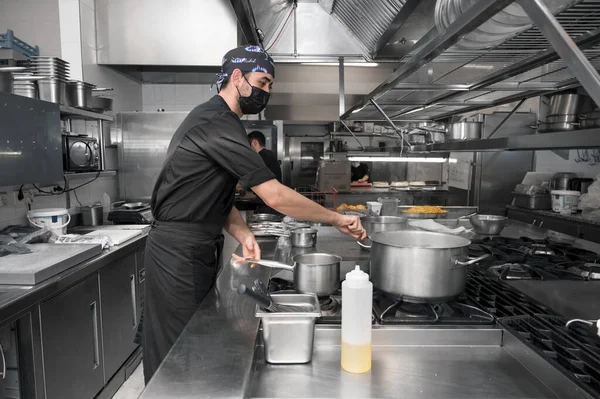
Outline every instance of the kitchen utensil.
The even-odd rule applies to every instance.
[[[248,219],[249,222],[281,222],[283,218],[280,216],[272,214],[262,214],[258,213],[260,214],[254,214],[249,216]]]
[[[594,179],[588,178],[572,178],[569,183],[569,190],[578,191],[582,194],[588,193],[588,189],[590,185],[594,182]]]
[[[272,298],[269,293],[265,290],[255,281],[254,285],[252,287],[248,287],[244,284],[240,284],[237,289],[238,294],[247,296],[253,299],[260,307],[269,312],[290,312],[297,313],[304,312],[306,309],[301,306],[297,306],[281,304],[272,301]]]
[[[269,298],[271,300],[272,300],[271,296],[266,285],[259,279],[255,279],[253,283],[253,284],[257,291],[263,294]]]
[[[278,306],[294,306],[295,310],[302,307],[302,311],[290,312],[268,312],[257,305],[255,316],[261,318],[262,324],[262,336],[264,344],[264,354],[266,362],[276,364],[298,364],[310,362],[312,358],[314,337],[315,319],[321,316],[321,311],[318,298],[313,294],[272,294],[272,300]]]
[[[556,123],[540,123],[537,127],[538,133],[548,133],[552,132],[569,131],[574,130],[578,127],[578,123],[570,122],[558,122]]]
[[[565,115],[576,115],[592,111],[594,104],[590,97],[585,95],[571,94],[558,94],[550,97],[550,100],[547,114],[548,116]]]
[[[536,194],[530,195],[513,192],[514,198],[514,205],[519,208],[541,210],[547,210],[551,209],[551,198],[549,194]]]
[[[249,258],[244,259],[247,263],[256,264],[268,267],[283,269],[293,272],[294,276],[294,286],[296,291],[300,293],[313,293],[320,297],[330,295],[339,289],[340,277],[340,267],[341,259],[339,256],[322,253],[299,254],[293,257],[294,266],[268,260],[260,260]]]
[[[291,242],[292,246],[297,247],[305,248],[314,247],[317,241],[317,230],[312,228],[300,228],[292,230],[291,235]]]
[[[40,100],[51,102],[59,104],[63,104],[66,98],[66,82],[60,79],[54,78],[48,78],[38,80],[39,96]]]
[[[0,67],[0,92],[13,93],[13,84],[14,80],[13,75],[14,72],[20,72],[26,69],[23,67]]]
[[[553,177],[551,184],[551,188],[555,190],[569,190],[570,180],[577,177],[576,173],[564,172],[560,173],[556,173]]]
[[[103,208],[101,204],[96,204],[94,205],[90,205],[81,207],[80,209],[83,221],[83,225],[88,226],[95,226],[103,224]]]
[[[486,215],[476,214],[469,217],[473,230],[478,234],[489,235],[498,235],[504,228],[506,224],[507,217],[503,216],[495,215]]]
[[[462,237],[453,235],[423,231],[397,231],[393,232],[381,232],[370,235],[372,239],[370,276],[374,286],[384,292],[395,297],[417,302],[438,303],[458,297],[465,290],[467,277],[466,267],[486,258],[488,254],[472,259],[468,257],[468,248],[472,241]]]
[[[407,218],[408,219],[438,219],[447,218],[448,216],[448,212],[438,213],[414,213],[403,211],[402,216]]]
[[[67,83],[66,92],[65,105],[78,108],[84,109],[88,109],[92,98],[92,90],[95,86],[91,84],[81,81],[71,81]]]
[[[461,141],[479,139],[481,138],[482,128],[482,122],[467,121],[464,121],[451,124],[448,129],[448,133],[446,139],[448,141]]]
[[[272,306],[271,300],[267,297],[255,291],[248,287],[244,284],[240,284],[237,289],[238,295],[245,295],[252,299],[262,308],[269,312],[273,311]]]
[[[89,109],[94,112],[99,113],[103,113],[112,110],[113,99],[109,97],[93,96],[92,97],[89,104]]]

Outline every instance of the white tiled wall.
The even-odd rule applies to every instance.
[[[143,111],[148,112],[156,111],[158,109],[163,109],[166,111],[190,111],[196,106],[208,100],[213,96],[217,94],[215,87],[211,92],[209,84],[144,84],[142,87],[142,95]]]
[[[58,0],[0,0],[0,33],[6,33],[7,29],[12,29],[17,37],[32,45],[38,45],[42,55],[60,56],[61,52],[61,34],[59,24],[59,13]]]
[[[600,163],[595,163],[594,161],[582,162],[577,162],[576,160],[584,155],[584,150],[579,150],[579,157],[576,149],[569,152],[569,160],[566,160],[550,151],[537,151],[536,153],[535,172],[550,172],[554,173],[563,172],[570,172],[575,173],[581,177],[595,178],[600,172]],[[591,155],[593,151],[589,150],[588,152],[590,160],[592,159]]]

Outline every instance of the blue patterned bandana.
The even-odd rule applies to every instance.
[[[253,45],[246,45],[231,50],[225,54],[222,60],[222,64],[221,73],[217,74],[217,79],[216,84],[219,91],[223,81],[232,74],[235,69],[239,69],[242,73],[257,72],[261,72],[268,73],[275,77],[275,73],[274,62],[271,56],[259,46]]]

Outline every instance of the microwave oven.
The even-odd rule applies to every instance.
[[[63,167],[65,172],[91,172],[99,170],[99,146],[96,138],[85,135],[62,135],[63,153]]]

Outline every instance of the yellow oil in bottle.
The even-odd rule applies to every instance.
[[[371,343],[360,345],[354,345],[342,341],[341,348],[341,367],[346,371],[353,373],[363,373],[368,372],[371,368]]]

